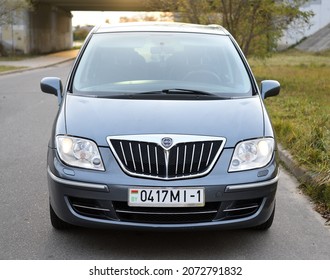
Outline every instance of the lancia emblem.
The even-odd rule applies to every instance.
[[[172,138],[168,137],[165,137],[161,139],[161,143],[163,147],[167,149],[171,147],[173,143],[173,142]]]

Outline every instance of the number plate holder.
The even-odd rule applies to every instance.
[[[200,187],[193,187],[191,188],[130,188],[128,191],[128,205],[134,207],[203,207],[205,204],[205,189]]]

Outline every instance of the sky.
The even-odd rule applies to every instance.
[[[140,14],[142,13],[136,12],[89,12],[79,11],[76,11],[72,12],[73,17],[72,20],[72,25],[74,26],[81,25],[79,26],[92,25],[96,25],[100,24],[105,23],[107,19],[111,22],[109,23],[115,24],[119,22],[120,17],[130,17],[135,16]]]
[[[131,14],[128,12],[91,12],[76,11],[72,12],[72,16],[73,14],[72,22],[73,26],[82,25],[80,26],[89,25],[95,25],[103,23],[108,19],[109,19],[111,23],[118,23],[119,19],[121,16],[125,16],[125,14]]]

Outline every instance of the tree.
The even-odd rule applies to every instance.
[[[15,22],[14,21],[15,17],[13,15],[14,13],[30,7],[31,4],[29,0],[0,0],[0,26],[10,24],[14,24]]]
[[[300,26],[308,24],[310,19],[314,14],[309,11],[301,11],[300,8],[309,0],[211,0],[159,0],[156,4],[154,0],[148,2],[155,9],[177,12],[181,20],[193,23],[206,24],[215,23],[220,24],[230,31],[246,55],[252,54],[260,56],[264,56],[276,48],[279,39],[291,23]]]
[[[15,24],[20,15],[20,11],[30,8],[32,4],[31,5],[30,0],[0,0],[0,32],[2,26],[11,24],[11,25]],[[0,36],[0,56],[2,55],[6,55],[6,51],[2,44],[2,36]],[[15,52],[14,45],[13,43],[12,48],[12,52],[14,53]],[[13,41],[13,37],[12,35],[12,39]]]
[[[93,26],[89,25],[80,27],[79,25],[75,27],[73,33],[73,40],[76,41],[84,41],[88,35],[91,30],[92,30]]]
[[[271,0],[238,0],[234,1],[224,0],[220,0],[219,11],[220,13],[222,11],[224,27],[228,28],[233,35],[235,37],[245,53],[252,53],[260,55],[264,55],[276,48],[278,41],[290,24],[294,23],[298,26],[302,23],[308,24],[309,20],[313,13],[308,11],[301,11],[300,9],[308,0],[293,0],[289,1],[283,0],[279,1]]]

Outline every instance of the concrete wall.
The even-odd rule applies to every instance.
[[[21,11],[13,13],[13,17],[15,18],[14,24],[5,25],[0,27],[0,54],[18,54],[22,53],[27,54],[41,54],[64,50],[72,48],[73,43],[72,28],[72,17],[71,12],[63,10],[55,6],[40,3],[35,5],[32,11]]]
[[[315,15],[310,21],[311,25],[308,29],[308,27],[304,28],[300,28],[293,24],[284,34],[279,44],[281,48],[285,48],[291,45],[297,44],[300,40],[313,34],[330,23],[330,0],[311,0],[303,6],[301,10],[306,11],[313,11]]]
[[[28,27],[29,36],[28,49],[28,53],[48,53],[56,51],[59,51],[71,48],[73,43],[72,34],[72,17],[71,12],[65,11],[58,8],[58,7],[45,4],[39,4],[35,6],[33,11],[28,13],[29,14]]]
[[[15,54],[28,53],[28,35],[26,23],[28,18],[28,14],[24,11],[20,11],[13,13],[13,18],[14,24],[5,25],[0,27],[0,49],[1,47],[0,53],[2,54],[11,53]]]

